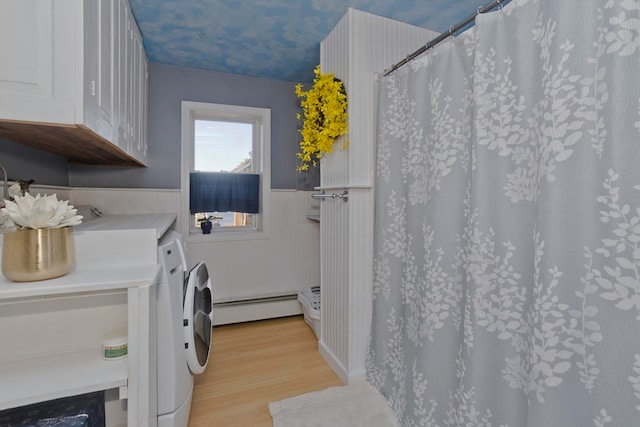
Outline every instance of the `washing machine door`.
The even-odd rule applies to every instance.
[[[212,333],[212,296],[211,281],[205,263],[200,261],[190,271],[185,283],[183,320],[186,356],[188,366],[193,375],[202,373],[207,365],[210,352]]]

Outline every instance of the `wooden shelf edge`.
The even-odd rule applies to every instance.
[[[128,382],[128,358],[111,361],[104,360],[101,356],[101,349],[91,349],[62,354],[58,354],[23,360],[0,363],[0,410],[8,409],[45,401],[97,391],[126,386]]]
[[[0,119],[0,137],[8,139],[8,140],[65,157],[70,162],[76,164],[131,167],[142,167],[146,166],[116,145],[108,141],[85,126],[69,124],[58,124]]]

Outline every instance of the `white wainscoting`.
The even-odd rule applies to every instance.
[[[58,200],[69,200],[70,196],[70,189],[67,187],[47,185],[42,185],[34,184],[29,187],[29,193],[34,196],[38,194],[43,195],[50,195],[55,194]],[[8,181],[9,186],[15,183],[12,181]],[[2,181],[0,181],[0,185],[2,185]]]
[[[349,191],[349,200],[345,203],[335,200],[325,202],[321,209],[322,224],[321,233],[321,277],[321,338],[318,350],[344,383],[361,381],[366,375],[365,363],[372,305],[374,196],[377,84],[378,75],[408,54],[438,34],[431,31],[350,8],[346,14],[321,44],[321,67],[324,72],[332,72],[345,83],[349,102],[349,148],[344,150],[337,148],[321,160],[321,189],[331,192]]]
[[[76,187],[71,189],[71,204],[78,205],[90,204],[98,207],[104,214],[130,214],[153,213],[176,213],[180,219],[180,190],[164,189],[144,189],[122,188],[84,188]]]
[[[214,325],[300,314],[303,310],[294,297],[299,290],[320,284],[320,258],[319,223],[306,219],[306,212],[312,208],[311,192],[288,190],[272,190],[270,197],[271,214],[268,235],[257,239],[207,241],[200,235],[190,238],[186,233],[188,263],[192,265],[201,260],[206,262],[213,283]],[[71,203],[75,205],[92,204],[107,214],[148,213],[176,213],[178,217],[175,227],[180,232],[180,191],[156,189],[116,189],[72,188],[70,192]],[[288,295],[290,299],[276,299]]]
[[[244,320],[256,320],[254,316],[267,317],[276,317],[302,313],[300,305],[294,300],[287,301],[265,302],[258,304],[235,304],[241,301],[254,299],[293,295],[304,288],[320,284],[319,224],[306,219],[305,213],[309,205],[310,192],[296,191],[272,191],[270,199],[271,211],[268,236],[255,240],[244,240],[207,242],[197,238],[188,243],[188,256],[190,264],[204,259],[214,282],[214,303],[228,303],[224,306],[217,306],[213,324],[220,324]]]

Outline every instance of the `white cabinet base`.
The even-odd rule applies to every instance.
[[[127,366],[128,362],[126,358],[114,361],[106,361],[100,355],[100,348],[63,354],[48,355],[31,359],[14,361],[2,364],[2,381],[4,386],[0,390],[0,410],[28,405],[34,403],[56,399],[61,397],[78,395],[127,385]]]
[[[156,288],[160,267],[156,262],[157,240],[155,229],[105,232],[73,232],[76,251],[76,264],[68,275],[44,281],[13,283],[0,276],[0,390],[0,410],[23,406],[34,403],[101,390],[117,390],[119,395],[127,399],[127,422],[129,426],[153,427],[157,425],[156,346]],[[125,325],[128,329],[128,357],[118,360],[104,360],[101,353],[102,338],[106,332]]]

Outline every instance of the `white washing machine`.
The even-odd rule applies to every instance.
[[[167,231],[160,241],[158,247],[158,261],[162,266],[162,276],[157,289],[157,395],[158,427],[187,427],[193,393],[193,376],[204,372],[209,360],[212,334],[212,294],[211,281],[204,263],[200,262],[188,271],[187,266],[184,241],[181,234],[174,231]]]

